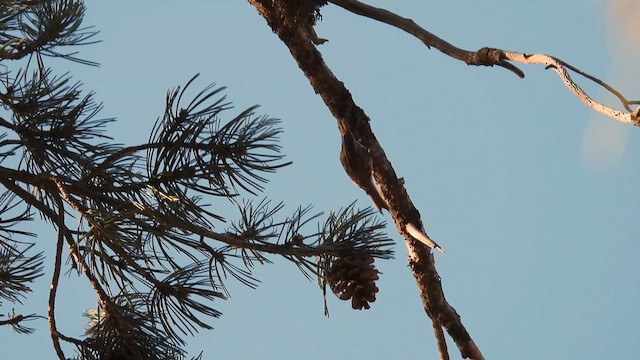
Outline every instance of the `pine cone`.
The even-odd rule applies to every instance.
[[[378,272],[373,263],[375,258],[369,256],[349,256],[351,257],[338,258],[333,264],[327,273],[327,280],[332,290],[340,300],[347,300],[351,299],[352,308],[360,310],[364,308],[369,310],[370,306],[369,303],[376,300],[376,294],[379,290],[374,282],[379,279]]]

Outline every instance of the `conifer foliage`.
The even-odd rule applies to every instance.
[[[322,213],[312,213],[310,207],[300,207],[290,215],[283,215],[284,204],[270,201],[263,192],[268,175],[291,163],[285,161],[277,140],[283,130],[276,118],[256,113],[257,106],[236,113],[223,94],[224,88],[211,85],[197,90],[198,75],[167,93],[163,114],[150,131],[148,141],[132,146],[121,145],[109,136],[109,127],[116,119],[101,115],[101,103],[69,74],[58,75],[48,62],[54,57],[94,67],[97,62],[80,58],[78,47],[97,43],[98,32],[82,23],[85,5],[79,0],[18,0],[1,2],[0,17],[0,301],[15,309],[0,308],[0,331],[12,330],[27,334],[48,327],[58,359],[68,358],[61,343],[74,344],[78,359],[184,359],[186,338],[202,329],[212,329],[212,319],[222,315],[215,308],[216,301],[229,298],[228,280],[254,287],[258,282],[252,272],[254,265],[281,258],[298,266],[308,277],[317,276],[322,288],[328,284],[342,299],[351,299],[354,308],[368,308],[375,299],[377,271],[373,265],[374,258],[390,258],[392,243],[372,208],[361,210],[350,204],[319,222]],[[85,338],[74,338],[57,330],[56,301],[70,295],[58,289],[58,278],[67,272],[81,284],[89,284],[96,296],[98,307],[84,312],[89,321]],[[34,279],[42,276],[50,277],[49,307],[36,314],[19,314],[21,305],[29,301]],[[26,229],[26,222],[44,220],[58,236],[52,238],[40,237]],[[231,201],[237,205],[237,214],[219,214],[207,205]],[[52,268],[44,267],[43,243],[56,242]]]

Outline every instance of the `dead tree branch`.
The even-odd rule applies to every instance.
[[[407,230],[408,225],[413,225],[417,228],[422,229],[420,214],[413,204],[402,182],[397,176],[384,151],[370,128],[369,119],[362,109],[356,105],[351,95],[342,82],[338,80],[324,62],[304,25],[291,20],[288,16],[291,10],[289,2],[284,0],[249,0],[273,30],[285,44],[314,89],[321,97],[338,122],[338,127],[341,134],[350,133],[368,150],[371,157],[373,175],[398,230],[404,236],[409,252],[409,260],[413,274],[416,279],[426,312],[434,322],[434,326],[444,326],[459,348],[464,357],[475,359],[483,359],[482,355],[466,330],[455,310],[446,301],[430,248],[423,245],[411,236]]]
[[[590,108],[606,116],[624,123],[628,123],[636,126],[640,126],[640,119],[638,115],[640,107],[633,110],[630,105],[634,104],[638,105],[638,101],[629,101],[617,91],[606,83],[595,77],[578,69],[567,63],[561,60],[551,56],[543,54],[527,54],[509,51],[504,51],[505,58],[509,60],[525,64],[538,64],[545,65],[545,69],[552,69],[560,78],[563,82],[565,86]],[[570,76],[567,69],[571,70],[595,82],[617,97],[628,112],[622,112],[599,102],[590,97]]]
[[[545,65],[545,69],[553,69],[568,89],[590,108],[606,116],[624,123],[640,126],[640,107],[637,106],[640,101],[629,101],[619,92],[601,80],[555,57],[543,54],[530,54],[485,47],[475,51],[460,49],[417,25],[413,20],[405,18],[387,10],[371,6],[355,0],[330,0],[328,1],[353,13],[385,23],[402,30],[414,36],[420,40],[429,48],[433,47],[452,58],[463,61],[469,65],[486,66],[492,66],[496,65],[508,69],[524,79],[525,73],[508,61],[526,64],[534,64]],[[568,69],[594,82],[618,98],[627,112],[620,111],[599,102],[590,97],[569,75]],[[636,105],[636,109],[632,109],[631,105]]]
[[[375,202],[379,209],[388,209],[398,230],[405,238],[408,249],[410,267],[417,282],[425,310],[432,320],[441,360],[449,357],[442,333],[442,327],[446,328],[449,334],[454,340],[464,358],[483,359],[482,354],[464,327],[458,314],[445,299],[440,278],[435,268],[435,261],[430,249],[417,242],[416,232],[423,232],[419,214],[372,131],[369,125],[369,119],[361,108],[356,105],[344,84],[337,79],[326,65],[316,47],[315,32],[309,30],[313,23],[305,22],[305,16],[290,16],[294,14],[299,15],[299,3],[281,0],[249,0],[285,44],[315,90],[321,97],[338,122],[338,128],[343,138],[358,144],[355,148],[366,149],[367,153],[360,154],[361,159],[371,158],[371,165],[362,166],[363,171],[371,171],[385,203]],[[522,53],[486,47],[473,51],[461,49],[427,31],[410,19],[402,17],[387,10],[367,5],[356,0],[327,0],[349,11],[396,27],[418,38],[429,48],[433,47],[445,54],[469,65],[484,66],[500,66],[524,78],[524,72],[511,63],[542,64],[545,68],[554,70],[568,89],[589,107],[615,120],[640,126],[638,101],[629,101],[619,92],[601,80],[563,61],[549,55],[539,54],[530,55]],[[614,95],[619,99],[626,111],[620,111],[594,100],[570,77],[569,70],[594,82]],[[345,166],[345,170],[354,181],[375,199],[375,195],[368,183],[367,174],[354,172],[354,167]],[[425,235],[426,240],[420,240],[425,244],[435,244]],[[317,7],[326,2],[316,1]]]

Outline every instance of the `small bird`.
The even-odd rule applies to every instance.
[[[357,140],[351,133],[347,131],[343,134],[342,141],[342,147],[340,155],[341,162],[345,170],[354,183],[355,183],[367,193],[372,200],[378,211],[382,212],[382,208],[388,210],[387,204],[380,194],[375,184],[372,174],[372,160],[368,149]]]
[[[429,247],[433,249],[437,249],[444,254],[445,250],[432,240],[428,236],[424,231],[420,230],[410,223],[409,222],[406,226],[407,232],[414,238]]]

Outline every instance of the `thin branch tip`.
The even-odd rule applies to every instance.
[[[520,79],[525,78],[525,75],[523,71],[514,65],[506,61],[502,61],[501,63],[497,64],[497,65],[502,67],[512,72],[518,76]]]

